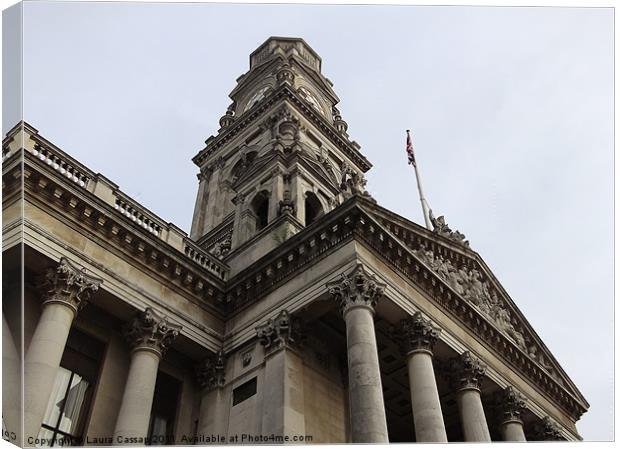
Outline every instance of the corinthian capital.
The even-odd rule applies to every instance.
[[[196,366],[196,375],[198,383],[205,391],[210,391],[223,386],[225,382],[225,359],[223,351],[220,350],[215,354],[206,358]]]
[[[179,333],[182,327],[169,322],[167,317],[160,315],[149,307],[143,312],[138,312],[132,320],[124,329],[124,335],[133,351],[138,350],[150,350],[162,358],[169,346]]]
[[[525,406],[525,401],[522,395],[515,389],[511,385],[500,392],[499,393],[498,402],[503,415],[503,422],[516,421],[521,422],[521,413]]]
[[[549,416],[545,416],[535,427],[534,431],[535,435],[535,439],[539,441],[547,441],[551,440],[554,441],[565,440],[562,436],[560,428]]]
[[[354,270],[349,274],[342,274],[341,278],[326,285],[333,298],[338,304],[343,316],[352,308],[361,306],[369,308],[374,314],[374,309],[377,303],[383,294],[386,286],[376,280],[374,276],[366,272],[362,265],[358,264]]]
[[[400,345],[402,352],[408,354],[414,351],[418,351],[423,350],[431,353],[440,333],[440,329],[432,325],[431,321],[424,319],[420,312],[416,312],[414,315],[400,321],[395,331],[394,335]]]
[[[287,310],[282,310],[274,319],[270,319],[256,327],[257,336],[262,346],[268,351],[274,351],[278,349],[300,343],[301,341],[301,321],[297,318],[290,316]]]
[[[41,286],[43,291],[44,299],[44,304],[59,303],[68,306],[73,310],[75,314],[89,301],[93,293],[97,291],[102,282],[102,280],[91,275],[87,275],[85,269],[72,264],[69,260],[63,257],[56,268],[48,268],[45,274]]]
[[[467,351],[452,359],[450,365],[453,385],[459,390],[470,389],[480,389],[480,383],[486,372],[486,366],[478,359],[471,355],[470,351]]]

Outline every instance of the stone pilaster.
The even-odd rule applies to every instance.
[[[464,438],[466,442],[483,441],[491,441],[487,423],[481,399],[480,384],[486,372],[486,366],[481,363],[477,358],[473,357],[468,350],[459,356],[451,360],[452,379],[452,383],[457,392],[457,401]]]
[[[147,437],[148,428],[159,363],[171,343],[179,334],[181,326],[170,323],[167,317],[161,315],[149,307],[143,312],[137,313],[133,319],[125,328],[123,333],[131,349],[131,361],[120,410],[116,422],[114,434],[114,444],[129,445],[145,445],[138,439]],[[127,442],[135,438],[137,443]]]
[[[523,422],[521,419],[521,413],[525,407],[525,402],[523,396],[515,389],[511,385],[500,392],[498,396],[498,402],[502,415],[502,419],[500,424],[502,437],[504,441],[526,441],[523,426]]]
[[[291,316],[286,310],[282,310],[276,317],[267,321],[256,327],[257,336],[265,351],[265,378],[269,380],[264,386],[264,397],[268,397],[270,401],[264,401],[262,421],[262,433],[266,435],[273,434],[277,436],[305,435],[304,395],[304,367],[303,358],[300,352],[303,337],[301,321],[298,317]]]
[[[223,389],[225,382],[225,367],[226,359],[222,350],[211,356],[207,357],[196,366],[196,374],[197,382],[202,390],[201,396],[200,413],[197,432],[198,442],[202,441],[200,437],[220,436],[225,438],[228,412],[226,398]]]
[[[350,273],[341,275],[340,279],[326,285],[329,292],[338,304],[346,324],[349,383],[349,396],[352,439],[354,443],[388,443],[388,436],[374,323],[373,317],[375,306],[383,294],[385,285],[378,282],[360,264]]]
[[[399,323],[395,336],[400,344],[402,352],[407,356],[407,361],[412,408],[416,438],[416,442],[447,442],[447,438],[432,360],[432,351],[440,332],[430,321],[423,318],[420,312],[416,312],[413,316],[403,320]]]
[[[38,434],[53,387],[62,356],[73,320],[98,289],[102,280],[87,274],[84,268],[79,267],[62,257],[57,267],[48,269],[45,274],[41,286],[43,297],[43,309],[24,361],[24,441],[31,437],[36,438]]]

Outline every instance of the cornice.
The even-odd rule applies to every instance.
[[[284,244],[229,280],[226,296],[228,314],[234,315],[285,283],[311,263],[329,254],[350,241],[355,240],[365,245],[396,271],[422,290],[434,303],[460,323],[508,364],[524,375],[534,386],[576,420],[587,410],[588,404],[568,391],[532,359],[471,304],[456,293],[433,271],[417,259],[408,247],[385,231],[362,206],[367,202],[356,195],[337,208],[289,239]]]
[[[215,137],[207,139],[207,146],[196,155],[192,160],[199,167],[220,148],[239,134],[259,118],[263,117],[263,113],[267,111],[279,101],[287,98],[307,119],[327,136],[334,145],[338,148],[359,168],[364,172],[368,171],[373,165],[358,151],[359,145],[343,137],[333,126],[302,99],[287,85],[282,85],[275,90],[266,98],[236,118],[233,124]]]
[[[202,250],[185,244],[185,253],[178,250],[148,231],[132,222],[90,192],[78,188],[70,182],[59,176],[36,159],[31,157],[26,153],[24,175],[24,192],[27,197],[36,201],[39,206],[46,209],[51,214],[80,229],[87,229],[89,233],[101,239],[109,249],[117,251],[125,258],[129,258],[144,267],[156,277],[162,277],[174,285],[194,302],[219,315],[221,314],[216,305],[223,295],[225,284],[224,279],[219,279],[201,265],[200,258]]]

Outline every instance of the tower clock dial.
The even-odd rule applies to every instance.
[[[244,111],[248,110],[252,107],[258,102],[265,98],[267,93],[271,88],[270,86],[265,86],[255,93],[248,102],[246,106]]]
[[[298,92],[299,92],[302,97],[305,100],[315,109],[323,115],[325,115],[324,111],[319,102],[318,99],[305,88],[301,87]]]

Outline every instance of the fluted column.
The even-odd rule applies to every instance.
[[[327,285],[330,293],[339,304],[346,326],[349,381],[349,397],[352,443],[388,443],[388,436],[375,331],[373,316],[376,304],[384,292],[385,285],[379,283],[359,265],[349,275],[343,274],[340,279]]]
[[[298,351],[301,343],[301,323],[299,318],[290,315],[286,310],[282,310],[276,317],[267,321],[256,327],[257,336],[265,352],[265,378],[270,380],[265,383],[263,395],[270,400],[264,403],[262,422],[262,434],[267,435],[286,436],[305,435],[304,386],[304,368],[303,359]]]
[[[420,312],[416,312],[414,315],[400,322],[395,335],[399,341],[403,353],[407,355],[407,360],[411,400],[416,438],[416,442],[448,442],[440,403],[438,390],[432,360],[433,354],[432,350],[437,340],[440,330],[432,325],[430,321],[423,318]]]
[[[88,301],[101,283],[101,279],[87,275],[84,269],[73,265],[66,258],[62,258],[57,268],[51,268],[46,271],[42,285],[44,299],[42,312],[24,360],[24,441],[28,444],[28,439],[37,437],[43,420],[72,323],[78,312]]]
[[[502,413],[501,430],[502,437],[504,441],[526,441],[523,425],[521,418],[521,413],[525,406],[525,402],[521,394],[511,386],[509,386],[500,392],[499,399],[499,405]]]
[[[218,351],[217,353],[204,359],[196,368],[197,381],[202,390],[196,445],[204,445],[207,441],[214,442],[206,439],[215,436],[218,442],[226,442],[228,407],[223,394],[223,387],[225,383],[225,358],[222,351]]]
[[[125,327],[124,334],[132,350],[130,366],[120,409],[115,425],[114,438],[114,444],[144,446],[147,435],[159,363],[165,352],[180,331],[181,327],[170,323],[166,317],[160,315],[149,307],[143,312],[137,313],[133,320]]]
[[[466,442],[490,442],[491,440],[482,403],[480,389],[480,382],[486,371],[486,367],[477,358],[473,357],[468,350],[451,361],[452,375],[453,386],[457,389],[457,402],[464,438]]]

